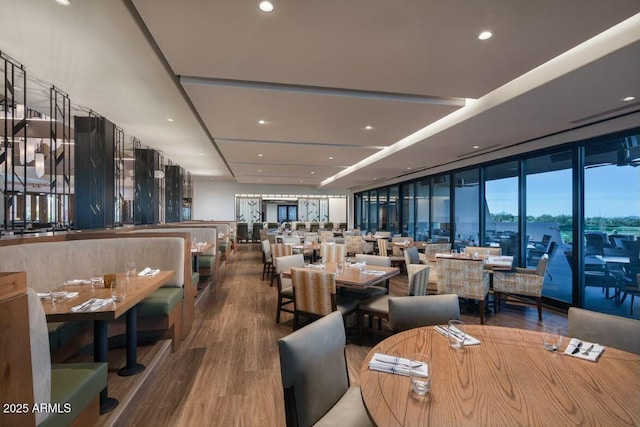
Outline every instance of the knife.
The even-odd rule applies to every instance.
[[[582,346],[583,342],[581,340],[575,347],[573,351],[571,352],[572,356],[573,354],[577,354]]]
[[[589,355],[590,351],[594,348],[594,344],[592,344],[585,350],[584,350],[582,354],[586,356]]]

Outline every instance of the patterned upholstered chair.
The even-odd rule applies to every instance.
[[[362,343],[364,326],[364,317],[366,314],[369,318],[369,329],[372,329],[372,319],[377,316],[378,320],[378,330],[381,331],[382,329],[381,323],[382,319],[389,320],[389,300],[398,296],[384,295],[379,295],[365,300],[360,303],[358,311],[358,338],[360,343]],[[413,265],[409,271],[408,282],[408,296],[423,296],[427,295],[427,289],[429,274],[429,267],[426,265]]]
[[[427,265],[429,267],[428,290],[428,294],[433,294],[437,293],[436,263],[421,256],[416,247],[409,247],[404,250],[405,263],[408,274],[411,274],[411,269],[415,269],[415,266]]]
[[[341,261],[345,258],[346,252],[346,245],[342,244],[329,244],[321,243],[320,254],[324,262],[336,262]]]
[[[286,307],[294,303],[294,294],[291,279],[282,277],[282,273],[291,269],[292,268],[303,268],[305,265],[304,256],[301,254],[296,254],[292,255],[284,256],[278,258],[278,262],[276,270],[277,275],[278,297],[276,320],[276,323],[280,323],[280,318],[281,310],[293,314],[294,310]]]
[[[345,235],[345,243],[347,247],[346,249],[347,255],[352,256],[358,254],[373,254],[373,243],[367,242],[363,239],[361,235],[357,234],[358,235]]]
[[[293,250],[291,245],[287,245],[280,243],[275,244],[271,244],[272,264],[272,272],[270,282],[271,286],[273,286],[273,280],[276,275],[275,272],[277,268],[277,258],[284,256],[293,255]]]
[[[320,318],[335,311],[341,311],[343,318],[357,311],[359,300],[347,297],[337,297],[336,292],[335,274],[313,269],[297,268],[291,268],[291,277],[294,293],[294,330],[298,328],[300,316],[306,317],[312,320]]]
[[[336,426],[350,426],[365,427],[371,425],[358,387],[350,387],[345,350],[345,337],[343,320],[338,313],[333,313],[296,332],[282,338],[278,341],[287,427]]]
[[[333,242],[334,240],[334,236],[333,231],[322,230],[318,232],[320,241],[323,242]]]
[[[496,312],[500,310],[501,297],[503,293],[517,295],[521,295],[535,298],[540,322],[542,319],[542,308],[541,295],[546,271],[549,259],[545,253],[539,261],[536,269],[516,268],[512,271],[495,271],[493,279],[494,303]]]
[[[389,241],[386,239],[377,239],[377,242],[380,256],[389,256],[392,264],[398,267],[402,270],[404,263],[405,265],[405,260],[404,255],[400,252],[403,251],[399,248],[395,248],[400,253],[395,256],[393,248],[390,255],[389,252]]]
[[[465,249],[465,253],[472,254],[477,253],[482,256],[489,252],[490,255],[495,256],[501,256],[502,254],[502,248],[498,247],[484,247],[470,246],[466,246]]]
[[[444,258],[437,258],[436,262],[437,274],[437,290],[438,294],[455,294],[462,298],[473,299],[479,301],[480,317],[481,324],[484,324],[484,303],[487,298],[489,290],[489,284],[490,276],[484,269],[483,263],[479,261],[471,260]]]
[[[451,243],[446,242],[444,243],[433,243],[425,245],[424,258],[429,259],[434,258],[437,253],[449,253],[451,249]]]

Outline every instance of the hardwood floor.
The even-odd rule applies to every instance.
[[[285,425],[277,339],[291,333],[292,315],[283,312],[282,324],[275,324],[277,289],[261,279],[262,267],[260,245],[241,244],[233,262],[227,264],[224,280],[208,292],[197,306],[193,330],[178,352],[168,355],[163,365],[138,398],[136,411],[121,424],[133,426],[163,425],[172,426],[200,425],[213,426],[282,426]],[[535,307],[504,304],[499,314],[487,314],[485,324],[537,330],[541,328]],[[352,385],[359,385],[359,369],[364,358],[378,338],[368,336],[365,347],[349,343],[346,352]],[[406,294],[407,275],[401,275],[391,281],[391,294]],[[545,309],[543,315],[545,320],[556,322],[566,329],[566,314]],[[479,324],[479,317],[472,306],[463,306],[462,319],[471,324]],[[355,340],[355,330],[351,338]]]

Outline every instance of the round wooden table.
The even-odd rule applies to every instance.
[[[450,349],[447,338],[428,327],[409,330],[387,338],[372,349],[363,362],[360,373],[362,397],[370,417],[377,426],[471,426],[614,425],[640,425],[640,356],[607,347],[596,363],[562,354],[569,339],[564,337],[561,352],[548,352],[542,346],[541,332],[501,327],[467,325],[467,333],[481,340],[481,345],[467,346],[461,351]],[[433,378],[431,391],[423,399],[410,392],[409,377],[368,370],[368,364],[374,353],[381,353],[409,358],[414,353],[428,353],[432,355]]]

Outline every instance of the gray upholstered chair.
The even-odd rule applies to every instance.
[[[263,265],[262,280],[264,280],[266,274],[266,277],[270,277],[272,272],[273,265],[271,251],[271,245],[269,240],[261,240],[263,259]]]
[[[340,313],[334,312],[299,330],[278,340],[285,409],[286,427],[330,426],[371,426],[363,401],[358,387],[350,387],[345,352],[345,337],[343,320]]]
[[[636,354],[640,354],[640,321],[632,319],[571,307],[568,313],[568,336],[574,338],[594,342]]]
[[[378,324],[378,332],[387,333],[382,330],[381,319],[389,320],[389,299],[394,298],[392,295],[380,295],[365,300],[360,303],[358,311],[358,340],[362,345],[364,326],[364,317],[366,314],[369,318],[369,329],[372,329],[372,320],[375,316],[379,319]],[[411,265],[408,271],[408,296],[423,296],[427,295],[427,290],[429,274],[429,266],[425,265]]]
[[[457,295],[451,294],[444,294],[442,295],[421,296],[407,297],[398,297],[389,299],[389,321],[391,330],[395,333],[409,329],[425,326],[445,324],[450,320],[460,319],[460,312],[458,299]]]
[[[281,311],[284,311],[293,314],[294,310],[286,307],[294,303],[294,294],[291,279],[282,277],[282,273],[293,268],[303,268],[305,265],[304,256],[301,254],[295,254],[293,255],[283,256],[278,258],[276,269],[277,276],[278,296],[276,323],[280,323],[280,317]]]

